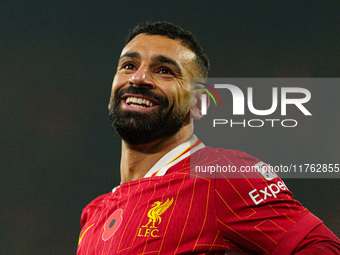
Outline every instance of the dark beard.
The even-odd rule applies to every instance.
[[[179,131],[183,125],[187,112],[187,106],[182,107],[176,111],[173,105],[169,108],[169,102],[167,98],[153,93],[148,88],[132,87],[127,88],[116,91],[113,99],[111,99],[110,104],[109,116],[113,126],[122,139],[128,143],[136,145],[148,143],[156,140],[162,138],[170,137]],[[160,103],[157,109],[151,112],[144,113],[126,110],[121,110],[121,97],[127,93],[142,95],[155,99]]]

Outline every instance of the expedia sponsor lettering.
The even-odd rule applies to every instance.
[[[253,202],[257,205],[265,201],[269,198],[277,198],[277,194],[281,192],[282,191],[288,190],[288,189],[284,183],[282,182],[284,181],[278,181],[278,182],[271,184],[267,186],[263,189],[254,189],[248,193]]]

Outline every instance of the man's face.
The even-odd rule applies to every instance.
[[[141,144],[153,141],[160,138],[171,136],[180,130],[184,123],[189,121],[190,95],[190,78],[193,78],[197,68],[194,61],[195,55],[193,52],[181,44],[180,40],[175,40],[159,35],[153,35],[139,34],[124,47],[119,60],[117,71],[113,81],[112,89],[109,106],[110,118],[116,130],[125,141],[131,144]]]

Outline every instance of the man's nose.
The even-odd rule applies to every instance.
[[[129,80],[130,85],[133,86],[145,87],[154,88],[155,86],[155,85],[151,78],[150,74],[150,70],[147,66],[141,65],[138,69]]]

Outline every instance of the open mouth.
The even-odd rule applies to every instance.
[[[146,108],[151,107],[155,105],[155,103],[150,101],[149,99],[137,97],[129,96],[125,98],[125,103],[131,107],[136,108]]]

